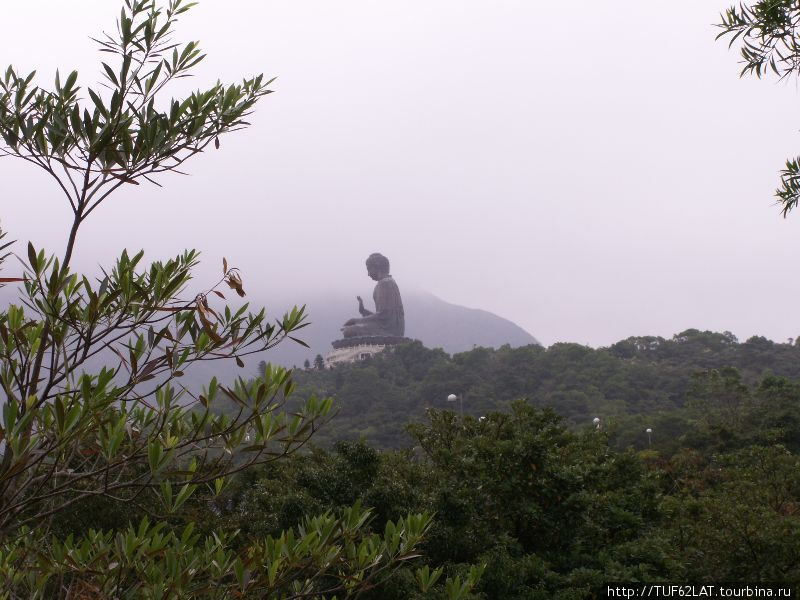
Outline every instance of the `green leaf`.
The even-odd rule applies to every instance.
[[[64,91],[71,90],[75,84],[78,76],[78,72],[74,70],[70,73],[67,79],[64,87]]]
[[[38,275],[40,274],[40,268],[37,260],[37,256],[34,248],[31,242],[29,240],[27,247],[28,257],[29,263],[34,272]]]
[[[104,69],[109,80],[116,86],[120,85],[119,84],[117,77],[113,69],[106,63],[101,63]]]
[[[88,87],[87,91],[96,107],[97,111],[105,117],[109,116],[108,115],[108,111],[106,107],[103,103],[101,99],[95,91]]]
[[[156,474],[160,468],[163,455],[163,448],[158,440],[153,440],[148,445],[148,461],[150,468],[152,474]]]

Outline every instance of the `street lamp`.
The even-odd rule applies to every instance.
[[[447,401],[454,402],[458,399],[460,410],[460,415],[463,422],[463,399],[462,394],[451,394],[447,396]]]
[[[646,431],[648,438],[648,447],[652,446],[651,445],[651,440],[652,428],[647,428]]]

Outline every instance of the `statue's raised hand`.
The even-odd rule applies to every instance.
[[[372,314],[369,310],[365,309],[362,298],[359,296],[357,296],[358,304],[358,310],[362,317],[364,317],[368,316]]]

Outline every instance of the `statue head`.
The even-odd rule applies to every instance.
[[[367,271],[370,278],[376,281],[378,281],[389,275],[390,271],[389,261],[386,257],[379,253],[372,253],[366,260]]]

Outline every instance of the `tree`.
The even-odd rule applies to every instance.
[[[309,519],[296,531],[250,542],[238,553],[224,531],[201,539],[190,526],[178,531],[146,519],[116,532],[86,532],[82,539],[51,540],[48,531],[59,514],[89,499],[104,498],[161,517],[177,514],[201,485],[218,494],[234,474],[253,464],[274,461],[299,449],[330,412],[332,399],[311,397],[289,415],[280,408],[294,388],[291,371],[266,365],[256,380],[224,386],[214,379],[196,396],[178,383],[185,371],[201,360],[234,360],[242,366],[241,356],[269,349],[305,325],[305,309],[296,307],[272,323],[265,312],[211,305],[224,299],[223,285],[245,297],[241,274],[224,259],[221,279],[198,293],[187,291],[198,253],[192,250],[170,260],[142,266],[143,252],[125,253],[96,282],[70,269],[81,224],[120,187],[158,180],[213,144],[218,149],[220,137],[243,127],[256,102],[270,92],[262,74],[228,86],[220,83],[182,99],[156,102],[172,80],[187,76],[204,57],[195,41],[180,45],[170,39],[174,24],[193,4],[171,0],[163,7],[155,0],[125,0],[114,33],[95,40],[112,61],[101,65],[106,92],[88,87],[82,95],[76,71],[62,79],[57,72],[52,90],[35,85],[35,72],[23,76],[10,66],[0,79],[0,155],[23,159],[45,171],[70,204],[73,217],[60,259],[28,244],[23,277],[6,277],[0,283],[21,282],[21,301],[0,312],[0,387],[2,394],[0,465],[0,597],[223,597],[272,594],[293,597],[352,590],[371,584],[390,566],[409,559],[427,529],[430,517],[415,514],[387,526],[382,536],[366,530],[370,512],[359,506]],[[237,407],[232,416],[213,410],[223,398]],[[107,366],[91,367],[101,359]]]
[[[314,368],[319,371],[324,370],[325,366],[325,365],[323,357],[319,354],[317,354],[314,359]]]
[[[482,419],[460,418],[454,413],[429,410],[430,424],[413,424],[408,427],[423,455],[423,468],[429,479],[423,483],[431,506],[438,516],[427,545],[426,559],[432,564],[464,563],[488,564],[479,590],[488,598],[585,598],[612,575],[623,580],[642,580],[646,577],[661,577],[659,566],[629,552],[630,544],[651,528],[657,517],[657,490],[634,453],[615,453],[607,447],[605,435],[590,428],[581,434],[570,432],[552,409],[539,409],[517,400],[507,412],[490,412]],[[569,535],[563,534],[568,523]]]
[[[735,430],[741,427],[750,407],[750,391],[747,386],[743,384],[739,370],[732,366],[693,373],[690,387],[687,393],[687,405],[706,426],[713,426],[724,427],[730,430]]]
[[[662,509],[668,518],[663,521],[662,540],[680,568],[674,575],[690,580],[757,581],[796,581],[800,573],[796,540],[800,532],[800,511],[796,500],[800,491],[800,459],[781,445],[751,446],[730,454],[708,456],[700,460],[703,470],[691,465],[679,480],[676,491],[663,500]]]
[[[738,43],[743,66],[739,76],[754,75],[759,78],[771,72],[782,79],[800,74],[800,34],[797,29],[800,24],[800,5],[793,0],[760,0],[749,4],[733,5],[722,14],[718,26],[721,30],[717,37],[729,39],[729,47]],[[787,160],[776,195],[782,207],[784,217],[797,206],[800,195],[800,157]]]

